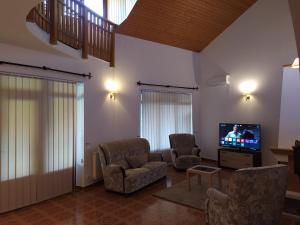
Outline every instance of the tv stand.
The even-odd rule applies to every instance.
[[[224,168],[238,169],[250,167],[257,167],[261,166],[261,152],[259,151],[255,151],[243,149],[224,148],[220,148],[219,150],[218,148],[218,166]]]

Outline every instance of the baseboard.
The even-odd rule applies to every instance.
[[[103,179],[99,179],[101,178],[95,180],[91,180],[84,183],[84,185],[78,186],[75,187],[84,188],[91,186],[100,182],[103,182]]]
[[[201,157],[202,160],[204,161],[217,163],[218,161],[213,159],[205,158]]]

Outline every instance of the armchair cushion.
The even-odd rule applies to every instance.
[[[150,162],[155,161],[163,161],[162,154],[163,153],[157,152],[150,152],[149,155],[149,160]]]
[[[131,169],[126,170],[126,176],[124,180],[125,191],[126,193],[130,193],[135,191],[144,186],[155,181],[160,178],[166,174],[167,164],[168,163],[162,162],[146,162],[141,168]]]
[[[136,168],[132,169],[129,169],[125,171],[126,177],[135,176],[137,176],[141,174],[146,173],[149,171],[147,168]]]
[[[143,154],[139,154],[141,155],[130,156],[126,157],[126,159],[131,169],[132,168],[138,168],[140,167],[147,162],[147,156]]]
[[[148,162],[141,167],[143,168],[147,168],[147,169],[155,171],[155,170],[164,169],[162,170],[166,169],[167,163],[165,162],[161,162],[158,161],[154,162]]]
[[[181,148],[177,148],[177,152],[179,153],[179,156],[184,155],[192,155],[192,148],[188,147],[179,147]]]
[[[114,162],[112,163],[120,166],[124,169],[127,170],[125,169],[129,169],[130,166],[129,165],[127,161],[125,160],[120,160],[116,162]]]
[[[193,155],[181,155],[175,160],[176,168],[179,169],[185,170],[186,169],[200,164],[201,162],[201,158],[197,156]]]

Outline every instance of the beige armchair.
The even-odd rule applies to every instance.
[[[198,165],[201,163],[200,153],[201,151],[198,147],[195,142],[195,136],[191,134],[170,134],[169,137],[171,149],[171,154],[173,165],[176,169],[183,170],[185,170],[193,166]]]
[[[275,165],[273,166],[250,168],[237,170],[232,176],[229,182],[226,192],[223,193],[213,188],[209,188],[207,192],[208,198],[206,205],[206,222],[210,225],[279,225],[281,214],[284,204],[285,195],[287,187],[287,182],[288,168],[284,165]]]

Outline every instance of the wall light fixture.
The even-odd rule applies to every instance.
[[[246,101],[250,101],[253,93],[257,88],[257,83],[253,81],[244,81],[246,82],[242,82],[239,86],[239,88],[242,93],[245,100]]]
[[[109,95],[110,99],[115,100],[116,98],[116,96],[119,90],[119,86],[117,82],[114,80],[110,80],[112,79],[108,80],[105,82],[105,86],[106,88],[109,93]]]

